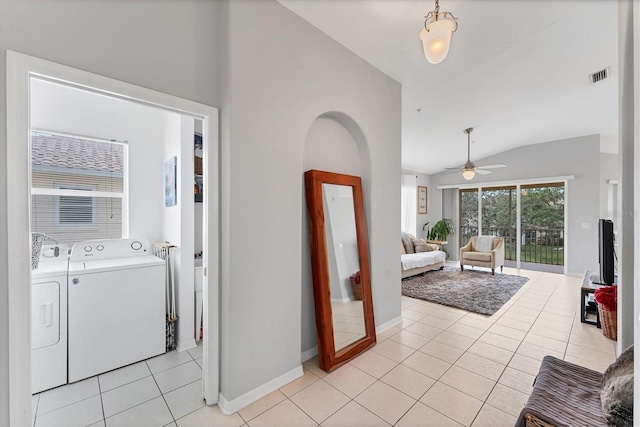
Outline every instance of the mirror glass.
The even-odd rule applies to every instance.
[[[364,314],[361,289],[361,276],[360,272],[353,193],[351,186],[322,183],[323,204],[325,219],[325,233],[332,313],[334,346],[336,351],[342,349],[365,336]]]

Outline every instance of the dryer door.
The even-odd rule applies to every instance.
[[[56,344],[60,338],[60,284],[54,280],[49,282],[39,283],[32,285],[32,332],[31,336],[32,350],[34,350]]]

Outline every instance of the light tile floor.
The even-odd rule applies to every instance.
[[[505,268],[505,273],[527,276],[531,279],[508,303],[492,316],[485,316],[402,296],[402,323],[378,335],[376,346],[337,370],[329,374],[319,369],[315,358],[304,363],[304,376],[238,412],[248,426],[296,426],[300,425],[343,426],[512,426],[532,390],[532,384],[543,357],[548,354],[600,371],[615,360],[615,345],[594,326],[581,323],[578,308],[581,278],[552,273]]]
[[[402,323],[378,334],[378,345],[330,374],[319,369],[315,358],[304,363],[304,376],[290,383],[231,416],[224,416],[217,407],[205,407],[200,397],[199,350],[182,353],[174,352],[109,373],[34,396],[34,425],[105,425],[210,426],[433,426],[512,426],[531,390],[533,380],[543,357],[549,354],[602,372],[615,358],[615,345],[593,326],[580,323],[578,308],[580,278],[548,273],[504,268],[506,273],[528,276],[530,280],[500,311],[489,317],[402,296]]]
[[[189,420],[188,416],[206,405],[202,399],[202,346],[180,353],[174,351],[103,374],[37,394],[32,397],[32,417],[35,427],[48,426],[174,426],[176,420]]]

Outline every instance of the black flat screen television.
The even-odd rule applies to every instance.
[[[599,219],[599,245],[600,283],[603,284],[609,285],[613,284],[615,280],[614,275],[614,260],[615,256],[614,251],[614,242],[613,221],[605,219]]]

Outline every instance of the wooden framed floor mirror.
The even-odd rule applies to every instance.
[[[307,204],[317,332],[319,367],[328,373],[374,345],[376,341],[369,263],[369,257],[361,177],[316,170],[310,170],[305,173],[306,200]]]

